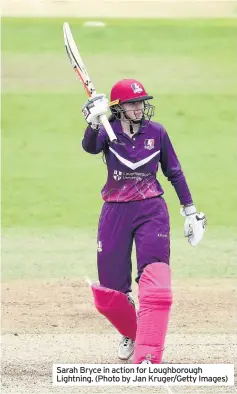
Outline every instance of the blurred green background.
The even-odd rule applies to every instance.
[[[89,155],[82,150],[81,142],[86,125],[80,110],[87,98],[68,60],[64,48],[61,19],[2,18],[2,178],[3,280],[31,277],[42,278],[80,277],[88,275],[96,279],[96,230],[102,202],[100,191],[106,181],[106,168],[100,156]],[[159,175],[171,216],[172,262],[174,277],[236,277],[236,220],[237,216],[236,137],[237,113],[236,109],[237,87],[236,20],[105,20],[106,28],[83,27],[83,19],[68,19],[76,42],[98,92],[109,94],[111,86],[121,78],[136,78],[144,84],[148,92],[153,95],[156,108],[155,119],[166,127],[179,157],[197,208],[206,213],[208,220],[208,230],[202,243],[196,248],[191,248],[183,236],[183,219],[179,213],[179,202],[174,190],[163,176]]]

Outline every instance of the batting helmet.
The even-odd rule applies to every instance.
[[[154,106],[150,104],[147,100],[153,99],[153,96],[149,96],[146,91],[143,85],[138,81],[134,79],[124,79],[119,81],[112,87],[110,97],[110,108],[112,115],[109,120],[112,121],[115,119],[121,119],[122,113],[126,120],[130,123],[142,123],[143,119],[150,120],[154,113]],[[142,119],[138,120],[131,120],[127,115],[125,110],[123,109],[122,104],[129,103],[137,102],[140,101],[145,101],[144,106],[143,115]]]
[[[119,81],[112,87],[111,91],[110,100],[111,100],[110,105],[111,106],[118,104],[128,103],[153,99],[153,96],[149,96],[146,91],[143,85],[138,81],[134,79],[124,79]]]

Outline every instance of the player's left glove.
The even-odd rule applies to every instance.
[[[184,236],[188,238],[188,241],[193,247],[197,245],[201,240],[204,234],[206,227],[207,223],[205,215],[201,212],[197,213],[196,207],[192,204],[193,205],[189,205],[182,207],[180,211],[182,216],[185,216],[184,231]]]

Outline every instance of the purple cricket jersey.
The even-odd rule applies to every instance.
[[[102,190],[102,197],[104,201],[111,202],[124,202],[142,200],[162,195],[164,192],[156,177],[159,167],[159,163],[164,174],[173,185],[182,206],[192,203],[192,198],[180,164],[165,128],[160,124],[155,122],[144,120],[139,131],[131,139],[122,129],[121,122],[116,119],[111,125],[118,139],[119,143],[111,143],[103,126],[97,132],[90,127],[87,127],[82,144],[84,150],[89,153],[93,154],[97,154],[103,151],[105,155],[108,172],[108,177],[105,185]]]

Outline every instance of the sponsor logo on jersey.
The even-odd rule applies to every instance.
[[[122,179],[122,172],[117,170],[114,170],[113,177],[116,181],[118,181]]]
[[[100,241],[98,241],[97,248],[97,250],[99,253],[102,252],[102,242]]]
[[[150,150],[154,149],[154,141],[155,143],[154,139],[145,139],[144,144],[144,148],[148,150]]]

